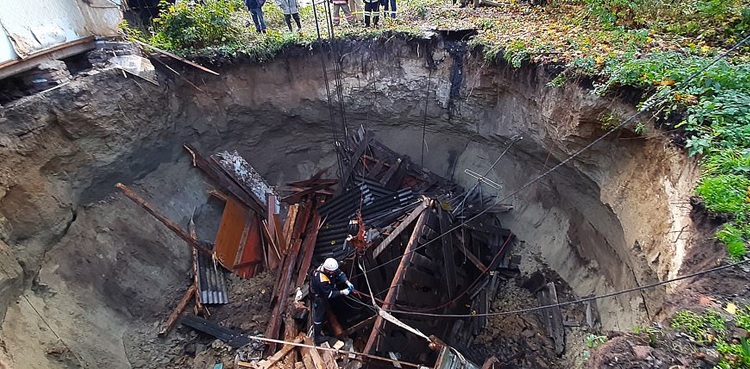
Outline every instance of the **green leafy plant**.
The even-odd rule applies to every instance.
[[[726,245],[728,253],[732,259],[739,260],[747,254],[746,240],[750,234],[748,234],[749,228],[747,225],[743,226],[739,226],[734,224],[726,224],[716,235],[718,240]]]
[[[702,314],[689,311],[680,311],[672,317],[670,324],[672,328],[683,330],[693,338],[696,342],[703,343],[714,341],[716,335],[724,334],[726,331],[725,321],[721,315],[717,312],[709,310]]]
[[[716,176],[704,178],[696,190],[697,194],[704,200],[708,209],[716,212],[732,214],[738,218],[744,219],[749,206],[748,199],[748,188],[750,185],[750,179],[744,176],[732,174],[724,174]]]
[[[590,334],[586,336],[586,346],[589,348],[596,348],[602,345],[608,339],[606,338],[608,337],[599,335]]]
[[[196,50],[208,47],[220,47],[236,43],[240,30],[232,22],[232,13],[238,11],[244,7],[240,1],[234,0],[207,0],[202,3],[193,4],[186,2],[181,2],[173,6],[165,0],[159,2],[160,16],[153,21],[153,35],[150,40],[152,44],[168,49],[177,50]]]

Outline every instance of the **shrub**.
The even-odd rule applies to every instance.
[[[232,13],[244,9],[242,2],[238,0],[207,0],[202,3],[192,4],[182,2],[176,5],[171,5],[166,0],[162,0],[159,4],[160,10],[160,16],[153,21],[153,25],[151,43],[158,47],[174,50],[196,50],[211,47],[221,47],[236,43],[240,30],[232,24]]]
[[[726,174],[715,176],[707,177],[702,180],[696,191],[703,199],[708,209],[716,212],[732,214],[740,220],[744,219],[744,215],[748,210],[748,203],[747,192],[750,185],[750,180],[743,176],[731,174]]]

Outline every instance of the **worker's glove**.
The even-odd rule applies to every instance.
[[[348,287],[348,290],[351,292],[353,292],[355,289],[354,285],[349,281],[347,279],[346,283]]]
[[[345,296],[349,295],[351,291],[348,289],[343,289],[339,291],[341,294]]]

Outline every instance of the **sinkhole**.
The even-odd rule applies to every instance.
[[[689,224],[689,208],[685,204],[697,177],[697,168],[657,132],[643,137],[625,127],[570,159],[572,155],[607,132],[602,121],[625,118],[634,111],[631,94],[596,96],[584,80],[550,88],[551,72],[543,67],[488,63],[462,41],[435,37],[415,40],[391,39],[342,42],[334,54],[325,47],[292,47],[265,64],[240,60],[213,62],[218,77],[179,65],[180,76],[158,66],[158,86],[111,69],[84,71],[66,86],[6,103],[0,116],[0,252],[1,329],[0,362],[9,367],[60,368],[94,367],[135,368],[203,366],[218,360],[208,338],[182,326],[165,338],[156,338],[160,325],[184,292],[191,268],[191,254],[183,241],[114,189],[116,182],[127,184],[182,227],[193,221],[198,237],[211,239],[218,229],[224,203],[208,193],[217,186],[195,168],[182,145],[189,144],[204,153],[236,150],[273,186],[304,180],[327,167],[332,178],[339,169],[336,142],[364,127],[383,144],[418,167],[485,198],[498,200],[504,211],[492,212],[493,226],[512,231],[518,272],[498,282],[490,313],[536,307],[538,285],[554,281],[560,302],[622,290],[677,276],[685,257],[686,242],[677,234]],[[470,319],[458,324],[446,317],[440,339],[461,341],[468,355],[513,357],[525,351],[517,367],[564,367],[565,350],[557,352],[537,314],[490,316],[477,330]],[[667,290],[663,288],[625,294],[587,306],[577,305],[562,310],[567,330],[590,325],[603,330],[628,330],[659,315]],[[262,273],[248,280],[229,276],[231,308],[212,308],[212,318],[248,335],[265,331],[275,275]],[[378,354],[396,353],[415,362],[429,359],[408,333],[398,332]],[[453,261],[468,277],[477,274],[476,266],[460,252]],[[348,316],[360,306],[335,306],[338,315]],[[467,303],[453,310],[471,313],[473,307]]]

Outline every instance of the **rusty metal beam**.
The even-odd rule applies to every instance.
[[[188,243],[192,247],[208,255],[212,255],[212,251],[201,245],[194,239],[190,236],[188,232],[169,219],[149,203],[134,192],[129,187],[117,182],[116,187],[122,191],[125,196],[129,198],[153,216],[171,230],[178,236]]]
[[[411,262],[414,250],[417,246],[422,235],[424,226],[427,218],[427,212],[423,211],[419,217],[406,247],[404,254],[393,278],[390,287],[382,305],[382,309],[388,311],[396,300],[401,283],[405,275],[406,270]],[[379,335],[379,331],[385,320],[379,315],[375,322],[363,352],[368,355],[372,350],[376,340]]]

